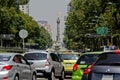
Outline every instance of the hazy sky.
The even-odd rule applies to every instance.
[[[29,15],[33,17],[36,21],[43,20],[49,21],[47,22],[51,25],[52,31],[52,36],[53,40],[57,40],[56,39],[57,32],[56,34],[57,26],[57,22],[56,24],[57,17],[57,13],[59,12],[61,13],[60,18],[60,38],[63,38],[62,32],[63,34],[64,30],[63,32],[64,28],[64,25],[65,27],[64,22],[64,16],[68,15],[67,14],[67,6],[70,1],[71,0],[30,0],[29,7]]]

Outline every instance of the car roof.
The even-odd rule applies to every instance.
[[[0,52],[0,55],[8,55],[12,56],[18,54],[20,53],[16,53],[12,52],[14,53],[8,52]]]
[[[66,51],[62,51],[64,52],[60,51],[59,54],[82,54],[80,52],[76,52],[72,51],[73,52]]]
[[[49,53],[44,50],[33,50],[31,51],[25,52],[25,54],[28,53]]]
[[[95,52],[91,52],[81,53],[82,55],[89,54],[102,54],[104,52],[102,51],[93,51]]]

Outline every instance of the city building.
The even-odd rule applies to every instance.
[[[45,28],[50,34],[51,35],[52,35],[51,28],[51,27],[48,23],[48,21],[43,20],[39,20],[41,21],[38,21],[38,23],[40,26]],[[25,5],[19,5],[19,9],[24,12],[24,13],[29,15],[29,3]]]
[[[24,12],[24,13],[29,15],[29,3],[24,5],[19,5],[19,9]]]
[[[39,20],[38,23],[40,26],[45,28],[50,34],[51,36],[52,34],[52,30],[50,24],[48,24],[48,21],[43,20]]]

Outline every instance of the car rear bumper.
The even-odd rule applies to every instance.
[[[82,77],[78,76],[72,76],[72,80],[82,80]]]
[[[49,68],[45,68],[43,69],[36,69],[37,75],[38,76],[46,76],[47,74],[51,73],[51,69]]]
[[[65,71],[65,75],[72,75],[72,71]]]
[[[12,74],[9,73],[9,71],[0,71],[0,80],[5,80],[3,79],[9,80],[13,80],[13,78],[14,78]]]
[[[45,72],[44,70],[36,70],[38,76],[43,76]]]

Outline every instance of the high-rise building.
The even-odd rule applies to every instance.
[[[52,34],[51,30],[52,31],[50,24],[48,24],[48,21],[43,20],[39,20],[38,23],[40,26],[45,28],[50,34],[51,36]]]
[[[19,5],[19,9],[24,12],[24,13],[29,15],[29,3],[24,5]]]

